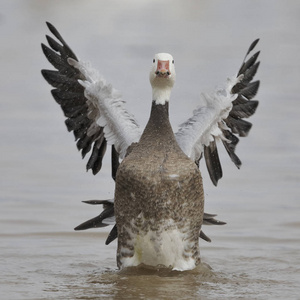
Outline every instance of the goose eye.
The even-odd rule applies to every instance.
[[[172,60],[172,64],[174,64],[174,60]]]
[[[153,63],[155,63],[155,59],[153,59]]]

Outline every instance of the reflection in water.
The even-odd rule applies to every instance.
[[[142,268],[132,268],[121,271],[115,271],[109,270],[102,272],[96,272],[87,276],[86,280],[87,288],[86,292],[92,292],[96,296],[93,292],[98,291],[98,296],[110,296],[114,299],[184,299],[188,290],[189,292],[189,297],[199,299],[201,294],[201,290],[204,285],[208,286],[210,284],[219,282],[217,275],[213,273],[207,265],[203,264],[192,271],[187,271],[183,272],[173,271],[167,269],[153,270]],[[84,299],[88,299],[93,295],[89,294]]]
[[[94,299],[94,297],[107,297],[110,299],[213,299],[224,296],[227,299],[240,298],[253,299],[264,299],[269,295],[263,291],[265,286],[273,286],[280,285],[280,281],[265,279],[254,279],[249,277],[246,272],[239,274],[235,274],[230,276],[220,272],[214,272],[207,264],[203,263],[194,270],[181,272],[162,269],[158,271],[140,268],[131,268],[126,270],[120,271],[108,269],[101,271],[97,270],[90,274],[80,276],[80,281],[77,285],[73,283],[69,288],[69,295],[70,299]],[[257,296],[258,291],[261,291],[259,296]]]

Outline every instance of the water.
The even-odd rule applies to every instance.
[[[1,240],[0,285],[0,299],[221,299],[299,299],[300,273],[299,168],[300,164],[299,119],[299,64],[300,41],[298,32],[300,7],[298,1],[249,1],[88,1],[2,1],[0,17],[1,45],[1,95],[0,110],[1,158],[0,236]],[[213,239],[211,244],[201,241],[201,255],[203,264],[197,269],[189,272],[176,272],[136,270],[118,271],[115,263],[116,243],[104,246],[108,229],[74,233],[74,226],[100,213],[94,207],[81,204],[80,200],[112,198],[114,185],[110,177],[109,161],[105,161],[102,172],[96,177],[84,171],[84,165],[75,149],[72,135],[66,131],[61,110],[50,96],[50,88],[41,77],[40,68],[51,68],[43,56],[39,45],[47,31],[44,21],[50,21],[58,28],[80,58],[90,60],[123,95],[129,109],[144,127],[149,115],[151,90],[148,81],[148,73],[154,52],[171,51],[176,61],[177,79],[170,105],[171,120],[174,127],[189,117],[202,91],[207,91],[235,73],[249,45],[255,38],[260,37],[261,66],[257,76],[262,82],[258,97],[260,104],[256,114],[251,120],[254,125],[249,136],[240,142],[237,151],[243,162],[241,170],[237,171],[222,150],[221,154],[224,176],[216,189],[212,185],[204,168],[203,172],[207,212],[217,213],[228,225],[220,227],[204,227],[204,232]]]

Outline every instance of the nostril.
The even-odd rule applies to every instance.
[[[158,74],[161,72],[157,71],[155,73],[156,75],[160,75]]]
[[[171,72],[167,71],[167,75],[170,75],[170,73]]]

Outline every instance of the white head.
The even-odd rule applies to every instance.
[[[175,71],[174,60],[171,54],[165,53],[159,53],[155,55],[149,77],[152,88],[152,92],[153,100],[155,100],[156,104],[165,104],[166,101],[169,101],[170,97],[171,90],[175,82],[176,75]]]

